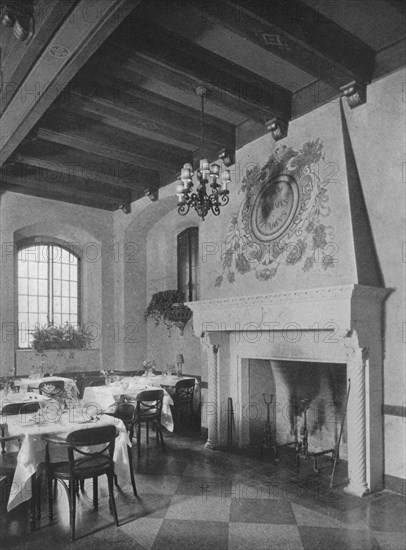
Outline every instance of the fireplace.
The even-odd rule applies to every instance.
[[[340,458],[348,459],[346,422],[344,421],[347,390],[346,365],[331,363],[321,363],[297,361],[281,361],[257,359],[250,359],[243,364],[248,371],[242,377],[248,382],[242,390],[242,403],[249,403],[249,407],[244,412],[249,431],[249,445],[261,448],[264,444],[264,424],[267,418],[267,407],[265,399],[269,402],[271,394],[270,414],[272,419],[270,438],[272,444],[285,445],[295,440],[299,441],[303,424],[305,403],[309,451],[317,453],[335,447],[343,424],[343,430],[340,447]]]
[[[329,427],[324,416],[334,414],[332,409],[325,411],[322,423],[320,415],[312,420],[310,443],[315,450],[336,441],[346,393],[349,387],[347,419],[340,455],[348,460],[349,483],[345,491],[358,496],[383,488],[382,351],[382,305],[388,290],[360,285],[347,285],[272,294],[211,300],[189,303],[193,311],[194,334],[200,336],[207,353],[209,391],[207,409],[208,435],[207,447],[227,443],[227,401],[231,396],[236,414],[236,445],[243,447],[250,444],[255,436],[255,422],[252,422],[253,408],[249,393],[249,377],[256,360],[263,370],[264,389],[277,396],[275,405],[286,409],[284,413],[276,411],[276,438],[281,442],[291,437],[293,426],[292,410],[288,411],[290,401],[304,393],[319,406],[321,397],[334,408],[335,422]]]

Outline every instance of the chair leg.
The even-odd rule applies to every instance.
[[[31,529],[35,529],[36,523],[36,506],[37,482],[35,474],[34,473],[31,477],[31,490],[32,494],[31,498],[30,515],[30,527]]]
[[[132,448],[130,447],[128,447],[128,454],[130,470],[131,483],[132,485],[134,496],[138,497],[134,475],[133,469],[132,454]],[[115,477],[116,478],[117,478],[116,474]]]
[[[137,448],[138,456],[140,456],[140,452],[141,448],[140,449],[141,443],[141,425],[139,424],[137,424]]]
[[[72,480],[69,485],[69,491],[68,496],[69,500],[70,520],[71,537],[71,541],[74,541],[75,537],[75,523],[76,505],[75,482]]]
[[[98,506],[98,479],[97,477],[93,477],[93,504],[96,509]]]
[[[52,482],[52,478],[48,473],[47,480],[48,504],[49,511],[48,512],[48,516],[51,521],[53,518],[53,497],[55,496],[56,499],[56,484],[57,482],[55,478],[54,483],[54,490],[53,492]]]
[[[159,433],[160,441],[163,448],[165,446],[163,436],[162,429],[161,425],[158,425],[157,423],[157,436],[159,431]]]
[[[149,423],[147,420],[146,425],[146,444],[149,445]]]
[[[117,511],[114,497],[113,478],[113,474],[111,474],[113,473],[107,474],[108,481],[109,497],[111,508],[115,522],[116,527],[117,526],[119,525]]]
[[[39,520],[41,519],[41,496],[42,474],[41,472],[36,480],[36,519]]]

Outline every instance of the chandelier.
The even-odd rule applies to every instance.
[[[178,212],[181,215],[186,215],[192,206],[204,222],[206,216],[210,211],[217,217],[220,213],[220,207],[228,204],[229,200],[229,196],[228,184],[231,183],[230,171],[224,169],[220,179],[220,166],[217,164],[210,165],[207,159],[203,158],[199,164],[199,168],[195,171],[190,163],[184,164],[177,184]],[[201,130],[200,151],[203,151],[204,141],[204,104],[207,92],[206,87],[200,86],[195,90],[201,97],[201,113],[200,124]]]

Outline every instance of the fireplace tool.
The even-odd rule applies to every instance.
[[[348,387],[347,391],[346,400],[343,416],[342,422],[341,424],[339,436],[334,453],[334,462],[331,476],[330,481],[330,487],[331,489],[334,485],[334,478],[337,461],[339,457],[339,449],[341,441],[344,426],[346,415],[348,404],[348,399],[349,397],[351,380],[349,378],[348,380]]]
[[[270,419],[270,407],[273,401],[273,394],[268,394],[264,393],[263,396],[264,401],[267,408],[267,419],[265,423],[264,431],[264,435],[263,439],[262,448],[275,448],[272,444],[271,424]]]
[[[296,461],[297,469],[299,472],[300,462],[300,458],[306,460],[313,459],[313,470],[318,473],[320,472],[317,466],[317,461],[318,457],[327,454],[331,453],[333,458],[335,453],[335,449],[329,449],[321,451],[315,452],[308,452],[308,440],[307,417],[307,411],[309,407],[310,401],[309,399],[301,399],[300,402],[302,404],[303,412],[303,423],[300,429],[300,441],[298,441],[297,448]]]

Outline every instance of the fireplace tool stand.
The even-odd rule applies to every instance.
[[[263,440],[262,443],[262,451],[265,449],[274,449],[272,442],[271,426],[270,417],[270,407],[273,401],[273,394],[268,394],[264,393],[263,396],[265,404],[267,408],[267,419],[265,423]]]
[[[317,466],[318,457],[327,454],[331,453],[333,460],[336,450],[337,449],[329,449],[321,451],[315,452],[308,452],[308,440],[307,417],[307,411],[309,407],[310,401],[309,399],[300,399],[303,409],[303,424],[300,429],[300,441],[297,442],[296,451],[296,464],[298,472],[300,468],[300,459],[306,460],[313,459],[313,470],[318,473],[320,472]]]

